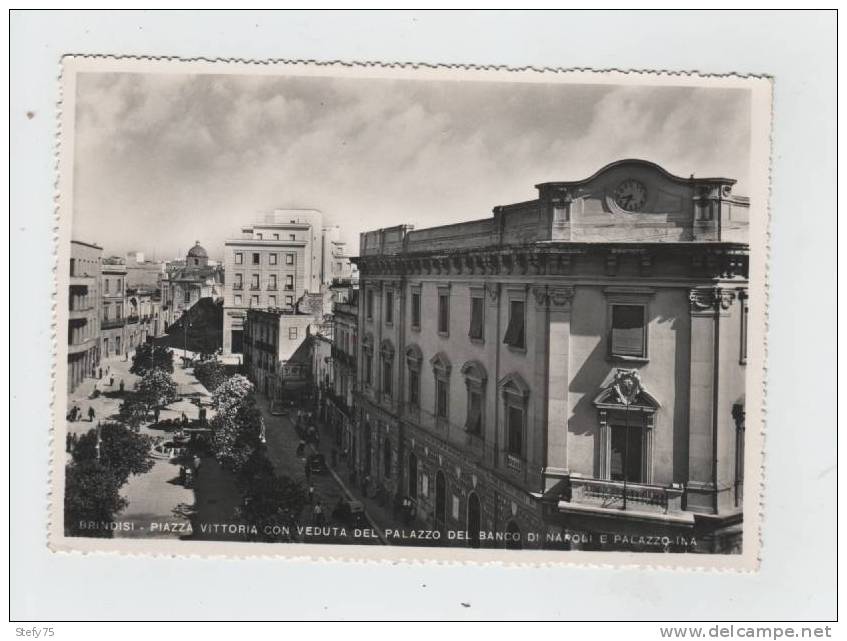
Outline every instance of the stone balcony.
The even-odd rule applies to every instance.
[[[623,481],[612,481],[574,477],[570,477],[570,499],[569,503],[606,509],[619,510],[624,509],[624,491],[626,495],[626,510],[668,515],[682,513],[682,499],[684,492],[683,488],[627,483],[625,490]]]

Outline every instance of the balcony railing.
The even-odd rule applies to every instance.
[[[275,285],[268,285],[267,290],[268,291],[278,291],[278,287]]]
[[[250,290],[253,291],[259,291],[260,287],[258,284],[251,284],[250,286]]]
[[[521,458],[515,455],[507,453],[505,457],[506,466],[508,470],[514,473],[519,474],[523,471],[523,462]]]
[[[682,488],[628,483],[626,487],[626,500],[628,509],[661,513],[678,512],[682,510]],[[572,502],[612,509],[623,509],[624,485],[622,481],[611,481],[571,477],[570,482]]]
[[[125,323],[125,319],[122,318],[118,319],[101,319],[101,329],[110,329],[119,327],[123,327]]]
[[[239,291],[243,290],[243,283],[233,283],[233,290]]]
[[[139,316],[137,315],[131,315],[127,316],[127,322],[130,324],[135,324],[139,322]]]

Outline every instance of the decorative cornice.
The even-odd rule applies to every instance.
[[[735,291],[728,289],[716,287],[712,288],[695,288],[689,291],[689,299],[692,312],[698,312],[728,310],[736,296]]]

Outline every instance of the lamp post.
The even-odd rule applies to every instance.
[[[186,316],[186,320],[184,324],[184,355],[183,353],[184,363],[187,359],[187,335],[189,327],[191,327],[190,316],[190,312],[188,309],[185,313]]]
[[[620,400],[625,405],[625,441],[623,467],[623,499],[622,510],[627,509],[628,456],[629,458],[629,442],[630,438],[629,429],[629,415],[630,407],[637,399],[642,390],[642,387],[639,374],[636,370],[628,370],[618,369],[615,375],[614,382],[614,388]]]

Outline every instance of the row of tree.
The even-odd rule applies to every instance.
[[[268,457],[264,441],[263,418],[256,404],[254,385],[244,376],[236,374],[223,380],[213,390],[213,404],[216,412],[211,422],[212,431],[211,444],[215,456],[222,466],[234,472],[242,495],[242,502],[237,513],[242,523],[256,527],[258,540],[280,540],[267,534],[274,529],[267,526],[288,526],[293,530],[303,510],[306,501],[303,485],[284,475],[278,475]]]
[[[137,347],[130,370],[141,377],[134,389],[125,393],[116,421],[100,424],[81,436],[71,451],[71,460],[66,466],[64,508],[66,534],[73,536],[111,537],[114,531],[113,526],[116,515],[126,508],[128,503],[120,494],[120,490],[132,474],[144,474],[154,466],[151,456],[152,439],[137,432],[138,427],[149,419],[151,412],[157,422],[161,409],[178,398],[177,386],[170,375],[173,371],[173,352],[165,348],[144,344]]]

